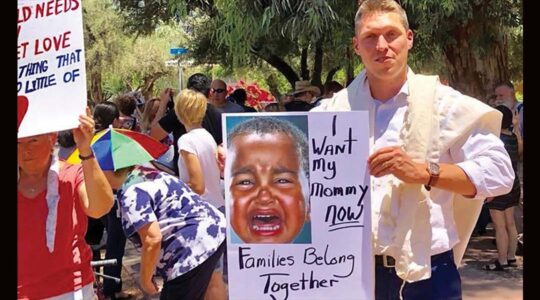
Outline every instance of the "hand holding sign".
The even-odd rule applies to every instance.
[[[83,156],[88,156],[85,154],[93,152],[90,145],[94,135],[94,131],[95,123],[92,117],[92,115],[90,110],[87,106],[86,111],[86,115],[79,115],[79,121],[80,123],[78,127],[73,129],[73,137],[79,151],[85,155]]]

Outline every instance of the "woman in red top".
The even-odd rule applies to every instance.
[[[90,145],[93,136],[94,122],[90,116],[79,116],[80,126],[73,130],[74,139],[79,150],[82,161],[81,165],[69,165],[59,161],[54,157],[53,152],[57,134],[53,133],[37,135],[18,139],[18,266],[18,299],[39,299],[55,297],[53,299],[93,299],[94,295],[92,286],[93,276],[90,265],[91,251],[84,239],[87,223],[86,215],[97,218],[107,213],[113,205],[113,197],[111,188],[93,155]]]

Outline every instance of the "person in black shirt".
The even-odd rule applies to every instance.
[[[241,88],[238,88],[232,92],[229,97],[231,97],[233,101],[239,105],[243,108],[245,112],[257,112],[257,110],[252,107],[245,105],[246,100],[247,98],[247,94],[245,90]]]
[[[187,132],[184,126],[179,121],[174,111],[175,110],[168,110],[164,116],[159,121],[156,125],[152,127],[150,134],[155,139],[160,140],[167,136],[167,134],[172,132],[174,141],[174,155],[171,167],[172,167],[176,175],[178,175],[178,168],[177,164],[179,156],[177,142],[181,135],[185,134]],[[218,145],[222,143],[221,112],[208,102],[205,115],[203,119],[202,126],[204,128],[212,135]],[[196,73],[188,78],[187,88],[202,92],[208,99],[210,88],[210,80],[204,75],[200,73]],[[171,102],[173,98],[171,94]]]

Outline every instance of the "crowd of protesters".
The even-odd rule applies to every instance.
[[[518,235],[514,221],[514,207],[520,204],[521,188],[519,172],[523,141],[523,105],[516,100],[512,83],[502,83],[494,88],[495,96],[487,101],[493,108],[481,103],[473,105],[477,111],[467,111],[457,99],[466,96],[435,81],[432,86],[443,93],[442,102],[476,118],[487,117],[492,124],[502,114],[500,141],[491,131],[482,136],[481,122],[475,123],[473,133],[463,131],[463,143],[441,154],[449,162],[441,165],[442,175],[413,161],[405,151],[391,146],[387,141],[398,137],[398,130],[388,125],[403,117],[407,108],[401,101],[410,96],[403,86],[421,87],[422,80],[406,66],[407,51],[412,45],[412,36],[403,10],[394,1],[384,1],[384,10],[375,0],[361,6],[355,21],[355,50],[367,67],[346,89],[337,81],[329,81],[320,87],[303,80],[296,82],[294,89],[273,102],[249,106],[246,89],[238,88],[228,93],[227,83],[220,79],[211,80],[201,72],[191,75],[184,90],[163,89],[159,96],[148,100],[139,92],[129,92],[97,105],[79,118],[80,124],[75,130],[18,139],[18,188],[19,276],[18,295],[19,299],[71,299],[75,297],[93,299],[93,278],[90,259],[115,258],[119,265],[104,268],[104,275],[120,278],[126,240],[131,240],[141,251],[140,286],[149,296],[161,292],[161,299],[192,299],[227,300],[227,272],[223,181],[222,113],[236,113],[322,111],[342,110],[352,98],[348,91],[351,86],[378,106],[391,105],[395,115],[383,122],[380,115],[372,126],[385,128],[376,138],[376,148],[369,158],[370,174],[382,183],[390,173],[407,185],[426,177],[424,184],[428,192],[433,186],[439,190],[437,208],[430,207],[432,215],[445,216],[451,213],[451,206],[443,206],[456,194],[486,197],[485,206],[495,226],[498,259],[484,266],[486,271],[503,271],[515,266]],[[439,282],[446,282],[454,286],[441,292],[461,297],[460,279],[452,256],[456,229],[453,224],[433,225],[445,233],[433,237],[433,245],[443,239],[447,245],[443,250],[428,248],[424,254],[438,272],[426,280],[405,278],[413,283],[403,288],[403,280],[395,272],[385,277],[380,273],[387,270],[377,260],[388,253],[376,252],[376,297],[391,292],[395,295],[416,295]],[[128,129],[150,136],[171,149],[155,161],[127,166],[117,170],[102,170],[91,147],[92,136],[110,128]],[[393,70],[396,76],[387,78],[369,58],[375,48],[388,47],[391,42],[401,52],[400,69]],[[396,37],[384,45],[372,44],[364,39],[379,23],[392,22]],[[133,296],[122,290],[122,283],[105,277],[102,292],[107,299],[128,299]],[[77,148],[81,164],[71,166],[64,161]],[[398,156],[409,163],[406,171],[392,159]],[[163,287],[157,287],[153,278],[156,272],[164,279]],[[469,174],[490,178],[490,187]],[[479,142],[490,145],[489,149],[479,154]],[[385,191],[375,190],[373,199],[383,198]],[[480,161],[487,170],[487,174],[479,175]],[[172,224],[173,231],[161,227],[164,223]],[[484,230],[482,220],[477,227],[477,232]],[[458,131],[460,124],[448,122],[454,126]],[[452,266],[444,271],[442,264]],[[442,291],[429,288],[434,294]],[[443,114],[440,119],[451,118]]]

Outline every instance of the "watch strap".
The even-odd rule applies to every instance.
[[[78,157],[82,160],[81,161],[87,160],[95,157],[94,152],[90,152],[92,153],[87,156],[83,156],[79,153]]]

